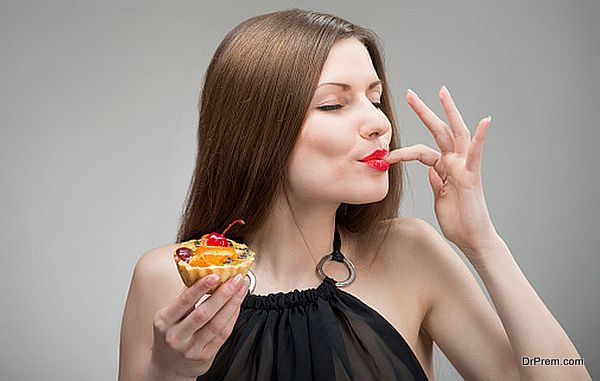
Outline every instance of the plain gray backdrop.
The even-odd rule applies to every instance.
[[[334,2],[308,2],[96,1],[3,1],[0,6],[1,69],[0,138],[2,262],[0,266],[1,380],[105,380],[117,378],[120,321],[133,267],[138,258],[149,249],[174,242],[177,224],[194,165],[200,85],[211,56],[227,32],[243,20],[262,13],[294,7],[329,12],[372,29],[382,38],[403,144],[423,143],[438,149],[429,132],[406,103],[404,93],[410,86],[445,120],[436,92],[443,83],[449,88],[472,133],[479,118],[492,114],[482,166],[485,193],[492,220],[530,282],[575,344],[593,376],[600,376],[598,316],[600,218],[598,170],[600,57],[600,2],[584,1]],[[409,184],[400,214],[421,217],[438,228],[425,164],[409,162]],[[437,380],[461,379],[438,348],[434,348]]]

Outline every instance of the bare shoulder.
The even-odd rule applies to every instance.
[[[430,289],[435,292],[444,287],[444,281],[452,281],[456,278],[468,279],[469,281],[474,280],[473,276],[467,267],[464,260],[460,256],[454,249],[449,241],[434,227],[426,221],[415,217],[401,217],[395,221],[395,233],[394,238],[404,241],[408,246],[431,285],[436,286]],[[430,281],[435,278],[435,283]]]
[[[171,253],[178,246],[174,244],[159,247],[152,249],[140,256],[134,268],[123,314],[121,326],[120,356],[119,365],[119,379],[140,379],[149,362],[153,337],[153,326],[155,314],[166,305],[174,300],[186,288],[180,278]]]
[[[402,217],[394,221],[393,239],[401,249],[398,250],[408,259],[408,265],[412,273],[417,275],[410,280],[422,290],[421,296],[425,304],[426,313],[423,324],[426,329],[431,330],[430,312],[438,304],[457,296],[461,292],[473,298],[477,297],[481,301],[485,300],[483,294],[476,280],[465,262],[444,236],[434,227],[426,221],[415,217]]]
[[[392,234],[390,239],[396,250],[392,252],[393,257],[400,255],[406,259],[413,259],[417,261],[419,266],[424,266],[423,271],[429,271],[437,269],[441,265],[447,265],[450,263],[456,263],[457,260],[464,264],[443,235],[427,221],[413,216],[398,217],[393,219],[391,230]],[[453,251],[455,255],[448,258],[449,251]]]
[[[131,316],[135,316],[135,320],[142,319],[149,323],[154,317],[154,313],[172,301],[186,288],[181,279],[172,256],[172,251],[179,245],[173,244],[151,249],[139,257],[134,267],[126,303],[124,317],[125,322]]]
[[[178,275],[176,271],[175,272],[176,277],[168,276],[173,274],[173,270],[176,270],[175,263],[173,259],[173,251],[180,245],[176,244],[169,244],[163,246],[157,247],[149,250],[139,257],[135,267],[134,272],[142,273],[145,275],[156,277],[156,276],[176,279]]]
[[[452,255],[453,249],[443,236],[427,221],[413,216],[395,217],[391,223],[389,236],[386,240],[386,249],[383,256],[384,268],[394,272],[397,280],[399,276],[407,281],[402,283],[404,287],[410,287],[423,303],[426,311],[431,307],[436,295],[439,291],[441,277],[450,267],[464,274],[464,270],[468,271],[464,263],[456,253]]]
[[[159,247],[150,250],[140,256],[135,265],[127,298],[125,314],[129,312],[133,312],[137,314],[144,314],[144,319],[150,319],[154,317],[153,313],[157,311],[173,300],[186,288],[178,273],[172,254],[174,249],[179,245],[173,244]]]
[[[429,241],[436,239],[437,231],[426,221],[416,217],[408,216],[402,216],[380,222],[381,227],[380,234],[385,234],[389,225],[389,231],[384,243],[386,250],[382,251],[385,253],[383,260],[390,261],[385,265],[389,265],[401,263],[402,267],[411,266],[422,266],[424,261],[431,253],[426,249]],[[411,272],[417,270],[417,268],[411,267]]]
[[[406,230],[400,228],[395,238],[412,237],[416,262],[415,268],[420,272],[421,285],[426,292],[423,296],[427,306],[421,325],[431,340],[433,340],[464,379],[518,379],[518,371],[509,341],[499,316],[485,296],[474,275],[467,266],[467,260],[456,251],[448,240],[431,225],[425,221],[410,217]]]

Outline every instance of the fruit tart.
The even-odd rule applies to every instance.
[[[236,275],[241,273],[244,278],[255,259],[255,253],[245,244],[236,242],[224,236],[232,226],[237,223],[245,224],[244,220],[238,219],[233,222],[224,230],[222,234],[215,232],[205,234],[198,240],[194,239],[181,243],[179,247],[174,250],[174,258],[181,277],[186,286],[189,287],[198,280],[213,273],[218,275],[219,279],[214,287],[207,291],[207,294],[214,292],[220,285]]]

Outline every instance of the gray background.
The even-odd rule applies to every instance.
[[[600,376],[598,315],[598,254],[600,246],[598,193],[599,45],[600,3],[589,1],[528,1],[378,2],[355,1],[328,5],[318,2],[208,3],[196,1],[51,1],[3,1],[0,6],[1,71],[0,138],[2,263],[0,267],[0,353],[0,377],[4,380],[104,380],[116,378],[120,321],[133,265],[149,249],[173,242],[184,197],[194,165],[199,87],[211,56],[226,33],[244,19],[262,13],[294,6],[333,13],[375,30],[383,40],[404,145],[423,143],[436,148],[435,142],[405,101],[405,90],[412,87],[440,115],[444,115],[435,93],[443,83],[449,88],[472,133],[478,119],[491,113],[493,118],[484,149],[483,176],[487,202],[495,226],[509,246],[526,276],[575,344],[592,375]],[[438,229],[425,166],[418,162],[408,163],[410,181],[401,213],[426,219]],[[461,379],[436,347],[436,375],[439,380]]]

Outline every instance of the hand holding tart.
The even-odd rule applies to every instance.
[[[183,282],[189,287],[198,280],[211,274],[216,274],[220,277],[216,285],[209,290],[207,294],[214,292],[220,285],[236,275],[241,273],[244,278],[255,259],[255,253],[248,248],[246,244],[236,242],[225,237],[228,230],[235,224],[239,222],[245,224],[244,220],[238,219],[233,222],[224,230],[222,234],[215,232],[205,234],[198,240],[194,239],[181,243],[179,247],[175,249],[174,254],[175,261]]]

